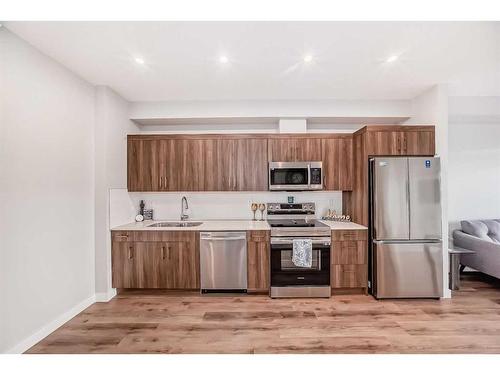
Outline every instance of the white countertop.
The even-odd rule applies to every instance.
[[[356,223],[350,222],[329,221],[327,220],[319,220],[320,222],[325,224],[329,226],[332,230],[367,230],[368,228],[362,225]]]
[[[202,224],[198,226],[186,227],[147,227],[150,225],[159,222],[168,222],[168,220],[160,220],[154,221],[135,222],[115,227],[110,230],[116,231],[135,231],[139,230],[152,231],[240,231],[263,230],[270,230],[270,227],[266,221],[238,220],[189,220],[195,222],[202,222]]]
[[[168,222],[168,220],[161,220],[157,221],[153,221],[135,222],[115,227],[110,230],[116,231],[135,231],[139,230],[150,231],[240,231],[263,230],[269,230],[271,229],[267,221],[237,220],[198,220],[203,223],[199,226],[187,227],[147,227],[150,225],[159,222]],[[327,225],[333,230],[366,230],[367,227],[351,222],[341,222],[321,220],[319,221]],[[196,222],[197,220],[190,220]]]

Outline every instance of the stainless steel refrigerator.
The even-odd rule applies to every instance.
[[[440,164],[439,157],[378,157],[370,159],[369,177],[370,235],[370,289],[375,298],[438,298],[442,296],[443,274],[443,259],[441,223]]]

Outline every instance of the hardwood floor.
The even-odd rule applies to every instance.
[[[378,301],[369,296],[335,296],[330,299],[273,300],[265,296],[202,296],[196,293],[180,295],[129,293],[121,294],[108,303],[96,303],[30,349],[26,353],[500,353],[500,281],[477,274],[466,274],[461,291],[455,292],[452,300],[400,300]]]

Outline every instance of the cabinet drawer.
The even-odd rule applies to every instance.
[[[115,242],[132,242],[134,241],[133,234],[135,232],[119,231],[113,231],[112,234],[112,241]]]
[[[332,233],[332,241],[350,241],[363,240],[367,240],[367,230],[333,230]]]
[[[367,286],[367,264],[361,265],[331,265],[331,283],[332,288],[363,288]]]
[[[247,237],[248,241],[257,242],[268,242],[269,240],[269,231],[248,231],[247,233]]]
[[[333,241],[332,244],[332,264],[336,264],[340,265],[345,264],[367,264],[367,241]]]
[[[187,242],[196,241],[199,232],[193,231],[112,231],[112,240],[115,242],[170,242],[168,241],[177,242]]]

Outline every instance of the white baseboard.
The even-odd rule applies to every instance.
[[[96,302],[108,302],[114,297],[117,295],[117,292],[115,288],[111,288],[113,289],[109,289],[107,292],[101,293],[96,293]]]
[[[96,296],[94,295],[79,303],[73,307],[69,310],[59,316],[51,322],[47,324],[40,329],[35,333],[22,341],[8,350],[7,349],[6,353],[11,354],[21,354],[46,337],[58,328],[74,317],[81,312],[91,305],[96,302]]]

